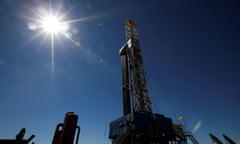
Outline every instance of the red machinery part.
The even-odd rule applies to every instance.
[[[76,144],[78,141],[80,131],[80,127],[78,125],[77,127],[78,116],[72,112],[67,112],[65,116],[64,122],[62,125],[61,123],[57,125],[53,139],[52,144],[73,144],[75,136],[76,130],[76,129],[78,130]]]

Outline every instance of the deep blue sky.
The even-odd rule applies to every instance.
[[[224,141],[221,135],[226,134],[239,143],[240,139],[240,103],[240,3],[236,0],[165,0],[123,0],[119,1],[107,0],[56,0],[51,2],[36,0],[1,0],[0,5],[0,138],[14,138],[17,132],[24,126],[27,130],[27,137],[32,134],[36,134],[35,143],[41,144],[51,143],[56,124],[62,122],[66,112],[73,111],[79,115],[79,124],[81,128],[80,144],[91,144],[96,143],[103,144],[110,143],[107,138],[109,123],[122,115],[121,88],[121,66],[118,51],[125,41],[124,20],[131,18],[137,23],[140,39],[140,44],[152,102],[155,113],[160,113],[172,118],[175,123],[179,123],[176,118],[181,115],[185,115],[185,121],[189,130],[193,132],[200,143],[213,143],[208,136],[209,131]],[[54,54],[55,58],[54,71],[52,71],[51,58],[51,48],[50,37],[44,33],[39,34],[40,30],[31,30],[30,25],[35,22],[36,16],[35,12],[42,8],[47,9],[48,3],[52,3],[53,10],[58,8],[58,12],[64,15],[64,20],[75,20],[70,26],[69,31],[75,44],[63,35],[55,36]]]

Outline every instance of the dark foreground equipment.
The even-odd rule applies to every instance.
[[[215,144],[223,144],[223,142],[222,142],[214,135],[210,133],[209,134],[209,135],[212,140]],[[227,144],[236,144],[236,142],[235,142],[229,137],[223,134],[223,136],[222,134],[223,138],[227,141]]]
[[[61,123],[57,125],[53,139],[52,144],[73,144],[74,142],[74,138],[76,137],[75,143],[78,144],[79,137],[80,133],[80,128],[81,127],[77,126],[78,116],[72,112],[68,112],[67,114],[66,112],[64,123]],[[76,132],[77,130],[77,134],[75,134]]]
[[[26,129],[24,128],[23,127],[17,135],[16,134],[16,139],[0,139],[0,144],[29,144],[35,136],[36,135],[31,135],[28,139],[24,139],[24,136],[26,132]]]
[[[236,144],[236,142],[235,142],[229,137],[223,134],[224,139],[229,143],[227,144]]]
[[[223,144],[216,136],[210,133],[209,134],[209,135],[213,142],[217,144]]]

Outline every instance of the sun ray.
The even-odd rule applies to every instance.
[[[55,57],[54,44],[54,36],[52,32],[51,37],[51,76],[52,80],[54,80],[55,66]]]
[[[96,58],[96,54],[94,54],[86,49],[85,49],[80,46],[80,42],[73,40],[75,39],[71,36],[74,34],[74,29],[76,28],[72,28],[71,29],[70,24],[87,21],[93,20],[105,17],[109,13],[105,13],[91,16],[73,19],[66,19],[67,13],[61,13],[61,10],[62,6],[57,6],[55,10],[50,3],[48,7],[42,7],[40,6],[34,9],[31,9],[33,14],[35,15],[34,17],[30,17],[24,16],[29,20],[28,27],[29,29],[33,31],[37,31],[38,33],[31,38],[29,42],[30,42],[37,38],[41,35],[44,35],[44,39],[48,38],[49,40],[50,49],[51,55],[50,53],[51,59],[50,57],[51,75],[51,79],[54,80],[55,66],[55,44],[57,39],[55,38],[60,38],[60,36],[67,39],[72,42],[75,46],[80,48],[82,52],[94,61],[99,63],[102,64],[103,62],[102,58]]]
[[[74,23],[79,22],[88,21],[96,19],[102,18],[110,14],[108,13],[102,13],[104,14],[100,14],[86,17],[79,18],[68,20],[67,20],[64,22],[70,23]]]

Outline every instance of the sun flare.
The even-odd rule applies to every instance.
[[[60,31],[60,23],[61,25],[60,21],[56,18],[52,16],[46,16],[42,21],[42,25],[43,29],[47,32],[54,33],[56,33]]]
[[[44,6],[45,5],[41,6],[35,8],[31,10],[30,16],[23,16],[28,20],[27,25],[29,30],[37,32],[36,33],[28,42],[32,41],[40,36],[43,36],[43,40],[47,40],[49,45],[51,56],[50,64],[51,66],[51,76],[52,80],[54,79],[55,67],[55,43],[60,42],[61,42],[62,38],[65,38],[71,42],[75,46],[79,48],[86,54],[90,57],[92,57],[96,58],[96,54],[92,54],[92,52],[84,48],[80,45],[80,40],[75,40],[78,36],[79,32],[78,28],[74,27],[73,27],[75,23],[78,23],[86,21],[90,21],[92,20],[101,18],[109,14],[102,14],[85,17],[79,18],[75,18],[69,19],[67,16],[68,12],[61,13],[63,12],[61,11],[63,7],[54,6],[51,4],[49,8]],[[99,61],[101,64],[105,62],[99,57],[97,61]]]

